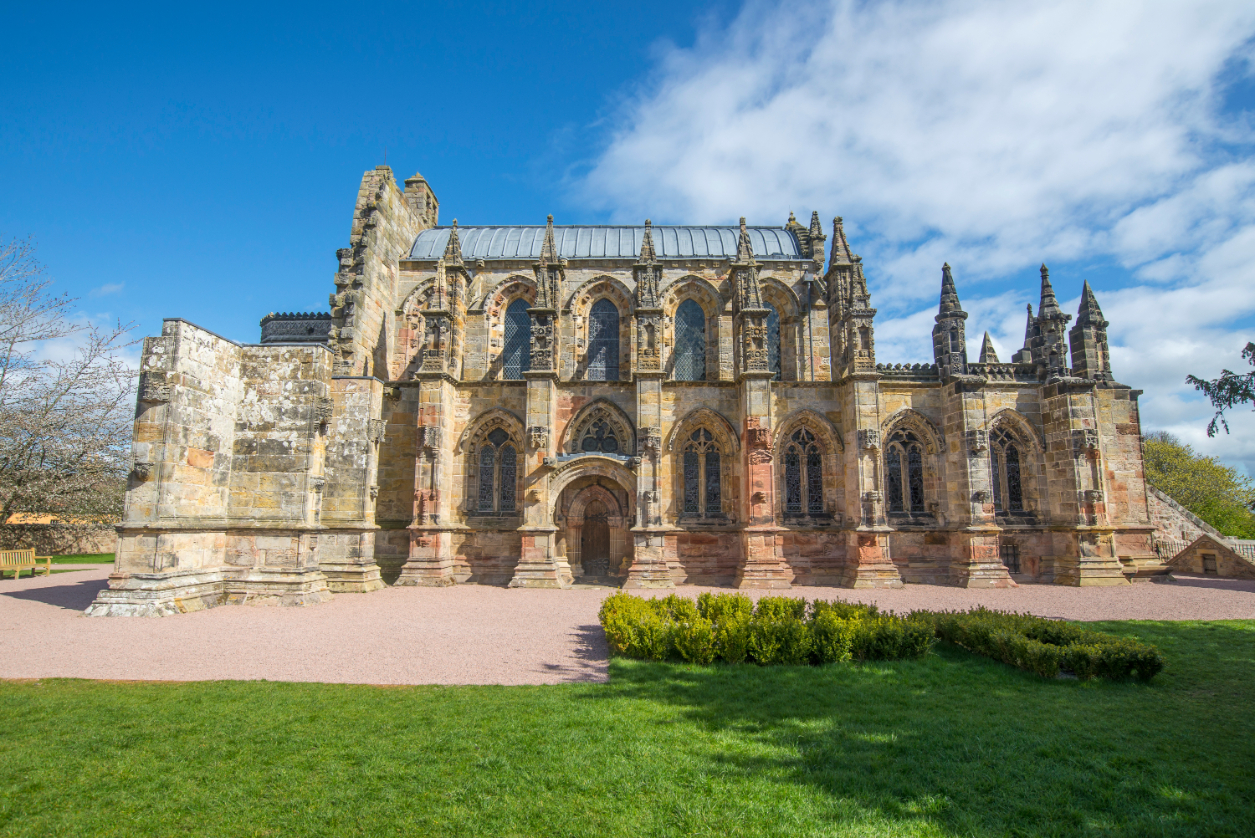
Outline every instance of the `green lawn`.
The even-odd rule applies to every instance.
[[[115,554],[111,553],[105,553],[103,554],[80,554],[56,556],[52,557],[52,564],[112,564],[115,559]]]
[[[1007,835],[1250,836],[1255,828],[1255,621],[1215,623],[1111,623],[1099,627],[1159,644],[1169,665],[1151,684],[1048,681],[944,645],[923,662],[798,668],[710,667],[614,661],[610,684],[549,687],[384,688],[276,683],[116,684],[66,680],[0,683],[5,719],[0,738],[0,835],[287,835],[641,836],[664,835]]]

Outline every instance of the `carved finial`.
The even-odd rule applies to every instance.
[[[950,266],[945,262],[942,271],[943,275],[940,299],[939,313],[943,315],[949,313],[962,311],[956,288],[953,280]]]
[[[652,238],[652,225],[650,219],[646,219],[645,224],[645,229],[640,254],[640,263],[651,263],[656,261],[656,256],[655,247]]]
[[[984,334],[983,342],[979,358],[979,362],[984,364],[993,363],[999,363],[995,348],[987,330]]]
[[[443,258],[446,265],[450,264],[463,265],[461,248],[458,233],[458,223],[455,218],[452,224]]]
[[[745,217],[741,217],[739,221],[740,231],[739,235],[737,255],[736,260],[743,263],[753,261],[753,255]]]
[[[553,217],[551,213],[547,218],[546,230],[540,256],[540,261],[545,264],[558,262],[558,252],[555,242],[553,226]]]
[[[1035,320],[1031,303],[1026,304],[1027,312],[1027,317],[1024,344],[1025,349],[1030,347]]]

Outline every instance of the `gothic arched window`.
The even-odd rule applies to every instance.
[[[890,436],[885,446],[886,476],[886,502],[889,513],[924,513],[923,444],[915,433],[908,429],[899,429]]]
[[[1017,439],[1004,428],[999,428],[990,435],[989,451],[994,504],[996,513],[1015,512],[1024,512],[1024,503],[1021,469],[1021,446]]]
[[[764,307],[769,311],[766,319],[768,368],[774,373],[773,380],[781,380],[781,353],[780,320],[779,315],[775,307],[769,303],[764,303]]]
[[[527,312],[528,304],[525,299],[517,299],[507,307],[504,324],[504,345],[502,350],[503,370],[503,378],[509,380],[519,380],[523,378],[523,373],[530,369],[530,318]]]
[[[709,430],[699,429],[692,433],[683,448],[683,491],[682,514],[687,517],[722,517],[721,488],[721,463],[719,447]]]
[[[516,510],[517,480],[517,452],[506,431],[498,427],[491,431],[484,440],[479,452],[478,495],[477,511],[481,514],[513,514]]]
[[[803,428],[793,433],[784,451],[785,471],[785,513],[789,515],[821,515],[824,511],[822,463],[822,453],[814,436],[809,430]]]
[[[700,305],[691,298],[681,303],[676,312],[675,319],[675,338],[673,378],[680,381],[702,381],[706,379],[706,328],[705,315]]]
[[[612,301],[603,298],[595,303],[589,311],[587,365],[586,376],[587,380],[614,381],[619,379],[619,310]]]

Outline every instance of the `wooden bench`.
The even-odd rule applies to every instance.
[[[46,577],[51,574],[51,556],[36,556],[33,549],[24,550],[14,550],[0,551],[0,579],[6,571],[12,571],[14,580],[19,579],[21,571],[29,568],[33,578],[37,569],[43,569]]]

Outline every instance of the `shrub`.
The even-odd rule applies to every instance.
[[[716,642],[715,629],[712,622],[697,616],[693,620],[677,623],[673,632],[673,643],[680,657],[687,662],[702,665],[710,664],[716,657]]]
[[[725,619],[718,625],[717,636],[717,649],[720,658],[729,663],[743,663],[747,658],[749,653],[750,631],[752,619],[751,615],[739,613],[731,617]]]
[[[674,624],[656,613],[648,613],[639,618],[634,635],[636,657],[658,661],[662,661],[670,657],[673,649]]]
[[[673,594],[661,600],[656,600],[664,605],[671,620],[678,622],[686,622],[700,619],[699,611],[693,600]]]
[[[1082,680],[1097,677],[1115,680],[1134,678],[1148,681],[1164,668],[1162,656],[1155,647],[1127,638],[1122,638],[1091,630],[1077,624],[1026,615],[997,612],[980,608],[968,612],[923,614],[912,615],[913,621],[931,624],[937,637],[957,644],[972,651],[1049,678],[1057,677],[1061,671],[1070,671]]]
[[[795,665],[809,662],[812,643],[809,627],[799,619],[761,619],[756,615],[750,626],[749,639],[749,651],[756,662],[762,665],[784,664]]]
[[[777,596],[760,598],[754,611],[754,616],[761,620],[775,621],[791,619],[800,621],[806,618],[806,600],[802,598],[794,598]]]
[[[927,654],[935,641],[934,631],[926,623],[909,621],[893,615],[879,615],[851,621],[852,630],[851,651],[853,658],[860,661],[918,658]]]
[[[839,601],[816,600],[811,603],[810,610],[810,615],[813,620],[824,613],[832,613],[838,618],[847,620],[852,619],[859,619],[870,616],[874,617],[879,613],[877,607],[873,604],[852,603]]]
[[[743,594],[712,594],[707,592],[699,595],[697,601],[697,606],[700,616],[717,624],[728,618],[739,615],[750,616],[753,612],[753,604],[751,599]]]
[[[813,649],[820,663],[850,662],[852,656],[852,645],[854,633],[853,620],[840,618],[833,610],[823,610],[810,621]]]

